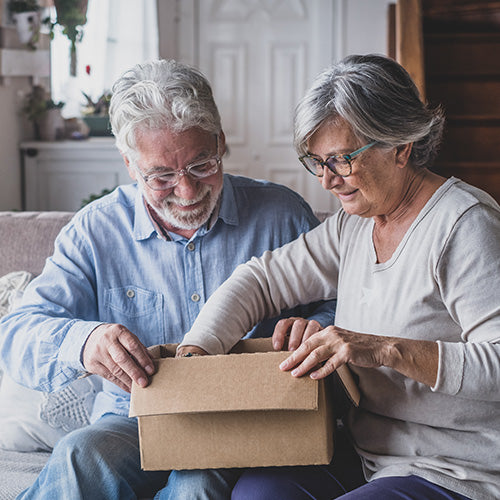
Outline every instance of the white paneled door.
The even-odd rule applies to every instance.
[[[320,183],[300,165],[292,146],[294,107],[316,75],[336,59],[335,45],[340,37],[339,3],[330,0],[179,0],[179,31],[181,56],[198,66],[211,82],[221,114],[230,154],[224,159],[225,171],[233,173],[271,180],[288,186],[302,194],[316,210],[332,210],[338,206],[333,196],[322,189]]]

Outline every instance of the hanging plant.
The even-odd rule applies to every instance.
[[[87,12],[88,0],[54,0],[54,7],[55,5],[57,19],[55,24],[59,24],[63,29],[63,34],[67,36],[71,43],[70,50],[70,76],[76,76],[77,61],[76,50],[76,44],[82,40],[83,34],[83,27],[87,21]]]
[[[30,49],[35,50],[39,36],[40,22],[40,7],[38,4],[37,0],[10,0],[8,3],[8,7],[10,15],[16,27],[20,42],[28,46]]]

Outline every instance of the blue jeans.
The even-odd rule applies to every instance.
[[[71,432],[57,443],[48,462],[33,485],[18,496],[20,500],[124,500],[148,497],[151,498],[160,490],[158,498],[164,499],[189,500],[218,499],[229,498],[231,490],[240,473],[221,471],[158,471],[150,472],[141,470],[137,423],[136,419],[110,414],[104,416],[92,425]]]

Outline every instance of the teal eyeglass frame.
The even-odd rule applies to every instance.
[[[330,156],[324,161],[320,158],[318,156],[309,154],[299,157],[299,161],[302,163],[306,170],[317,177],[323,177],[324,173],[324,167],[327,167],[334,175],[338,175],[342,177],[348,177],[352,172],[352,161],[361,153],[378,143],[375,141],[364,146],[348,154],[339,154]],[[338,158],[346,161],[346,170],[341,172],[339,170],[338,166],[334,166]],[[317,168],[321,165],[321,169]]]

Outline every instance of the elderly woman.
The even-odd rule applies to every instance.
[[[315,229],[283,247],[237,268],[230,279],[209,299],[179,350],[202,349],[212,354],[226,351],[259,320],[295,305],[323,299],[338,298],[336,322],[319,332],[302,319],[280,322],[274,334],[274,348],[280,349],[289,333],[291,354],[279,367],[295,376],[325,377],[346,362],[357,376],[363,397],[359,408],[351,408],[344,422],[355,451],[354,457],[341,445],[329,467],[283,468],[246,471],[233,492],[233,498],[342,499],[500,499],[500,282],[500,207],[488,194],[455,178],[445,179],[429,170],[439,145],[443,124],[442,113],[423,104],[414,83],[402,66],[382,56],[351,56],[320,75],[297,108],[294,141],[302,163],[342,204],[341,210]]]

